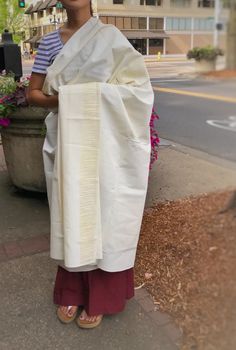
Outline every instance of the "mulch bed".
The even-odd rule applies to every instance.
[[[183,342],[182,349],[189,350],[236,350],[236,312],[235,308],[236,292],[236,209],[232,209],[222,214],[218,213],[225,206],[231,196],[230,192],[203,195],[199,197],[158,204],[146,210],[144,215],[136,263],[136,287],[145,284],[144,288],[148,290],[153,297],[155,307],[162,311],[169,313],[183,331]]]
[[[225,79],[232,78],[236,78],[236,70],[230,70],[224,69],[226,70],[214,71],[209,72],[202,74],[207,77],[220,78]]]

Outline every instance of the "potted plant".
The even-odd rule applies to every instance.
[[[195,59],[195,61],[196,71],[201,72],[206,72],[210,71],[215,70],[216,66],[216,60],[218,56],[223,56],[223,52],[221,49],[210,46],[206,46],[208,47],[201,47],[203,48],[196,47],[188,51],[187,56],[188,59]]]
[[[43,165],[42,150],[45,134],[45,127],[44,120],[49,111],[41,108],[29,106],[26,99],[26,91],[29,84],[29,78],[25,78],[18,82],[16,82],[13,75],[1,73],[0,76],[0,130],[6,163],[10,178],[15,186],[22,189],[41,192],[46,192],[46,185]]]

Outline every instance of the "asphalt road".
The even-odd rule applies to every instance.
[[[236,161],[236,80],[232,81],[212,81],[200,79],[191,79],[175,75],[179,72],[180,66],[185,72],[192,68],[189,62],[174,62],[163,62],[161,66],[157,65],[154,69],[154,76],[159,78],[152,79],[152,83],[155,90],[155,106],[160,118],[157,127],[160,137],[166,139],[200,150],[227,160]],[[24,74],[30,74],[32,66],[32,61],[26,61],[23,66],[24,70]]]
[[[153,85],[155,92],[155,107],[160,117],[157,126],[160,137],[200,150],[227,160],[236,161],[236,81],[209,81],[201,79],[191,79],[171,78],[165,79],[153,79]]]

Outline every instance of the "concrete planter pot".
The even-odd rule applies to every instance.
[[[15,186],[22,189],[39,192],[46,192],[46,184],[44,172],[42,150],[44,139],[44,120],[49,111],[42,108],[34,107],[20,107],[10,116],[11,124],[6,128],[1,128],[1,134],[3,147],[6,163],[10,178]]]
[[[216,59],[212,60],[207,60],[203,59],[199,61],[196,60],[195,63],[195,68],[196,72],[202,73],[206,72],[213,71],[216,69]]]

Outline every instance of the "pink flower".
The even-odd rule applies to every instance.
[[[10,119],[6,118],[0,118],[0,126],[7,127],[8,127],[10,123]]]
[[[154,109],[153,107],[152,113],[149,124],[150,128],[151,149],[151,153],[149,169],[151,170],[154,162],[158,159],[158,154],[159,142],[160,142],[157,131],[156,132],[155,126],[154,124],[155,120],[159,119],[159,118]]]

